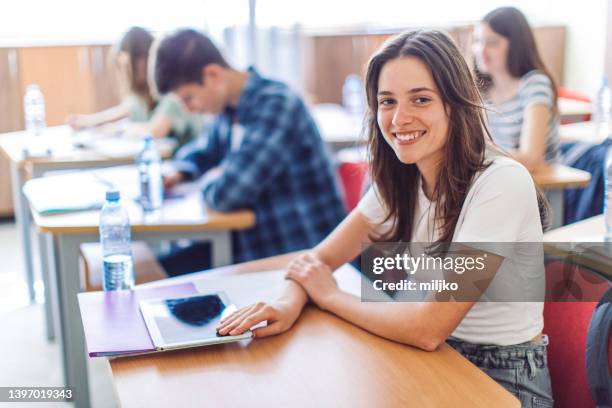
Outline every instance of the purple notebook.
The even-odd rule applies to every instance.
[[[139,302],[144,299],[157,298],[164,298],[193,295],[197,293],[195,286],[191,282],[182,284],[145,289],[138,289],[130,291],[93,292],[79,293],[78,298],[85,335],[88,353],[89,357],[117,356],[148,352],[152,352],[156,350],[148,332],[146,325],[139,308]]]

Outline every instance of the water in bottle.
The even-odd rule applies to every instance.
[[[612,244],[612,145],[608,149],[605,164],[604,172],[605,180],[604,203],[604,217],[606,225],[606,232],[605,241]]]
[[[140,202],[142,207],[145,212],[151,212],[161,209],[163,198],[163,184],[161,164],[161,157],[151,136],[146,136],[144,142],[144,148],[137,157],[137,165],[139,174],[140,192]]]
[[[134,285],[134,279],[133,264],[131,248],[131,238],[129,217],[126,209],[121,206],[120,199],[120,195],[118,191],[109,191],[106,195],[106,202],[101,211],[99,228],[103,257],[103,290],[108,291],[126,289],[131,289]]]
[[[38,85],[33,84],[27,86],[24,98],[24,105],[25,125],[27,132],[37,135],[41,134],[46,126],[45,104],[43,95]]]

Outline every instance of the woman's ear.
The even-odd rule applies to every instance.
[[[202,69],[202,82],[204,85],[204,81],[212,81],[214,84],[223,78],[224,70],[220,65],[213,63],[205,65]]]

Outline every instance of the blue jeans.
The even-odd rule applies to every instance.
[[[539,342],[528,342],[515,345],[505,346],[473,344],[451,337],[446,342],[519,399],[523,408],[553,407],[553,402],[550,378],[547,362],[546,346],[549,339],[544,335]]]

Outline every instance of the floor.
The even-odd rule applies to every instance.
[[[24,278],[21,244],[15,223],[10,220],[2,220],[0,224],[0,328],[0,386],[62,386],[62,377],[59,344],[46,340],[45,329],[42,285],[37,281],[37,302],[29,305]],[[113,408],[119,406],[115,398],[109,366],[106,358],[89,359],[90,392],[93,408]],[[61,404],[53,404],[54,407],[72,407],[71,402]],[[10,406],[41,406],[35,403],[17,405],[11,402]]]

